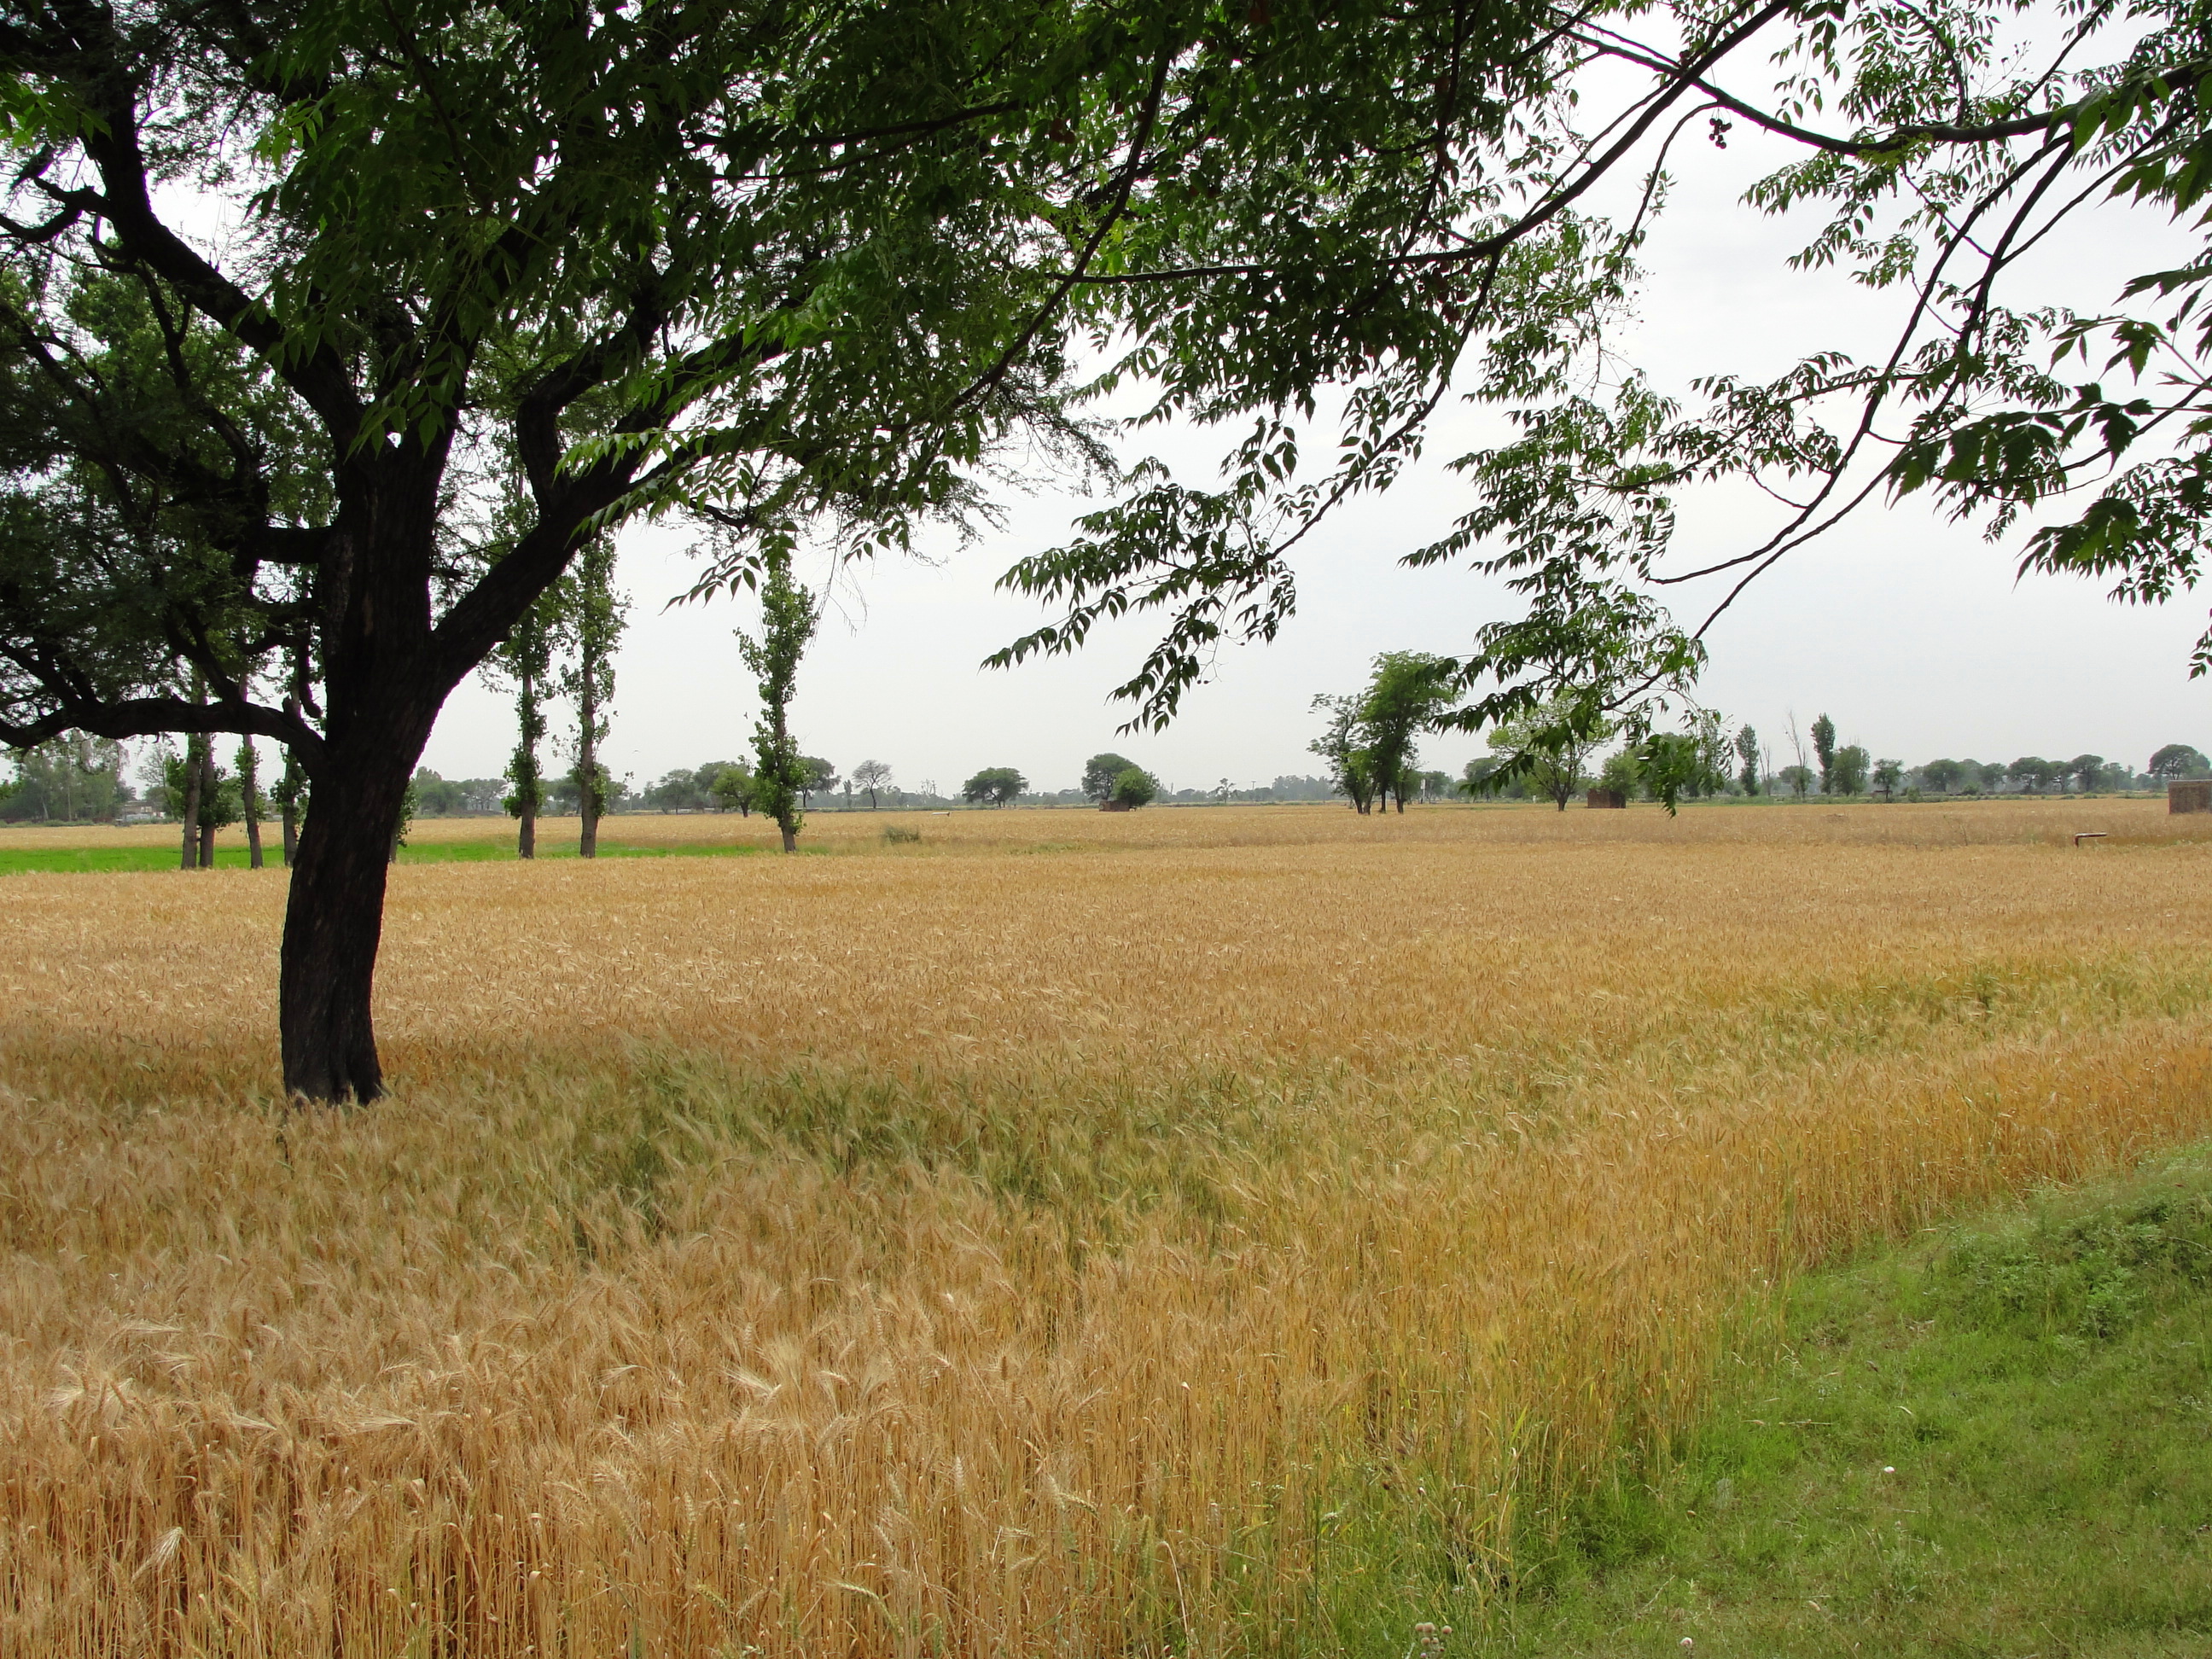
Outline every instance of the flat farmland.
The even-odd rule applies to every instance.
[[[392,1098],[350,1114],[294,1111],[275,1095],[275,975],[282,872],[9,875],[0,895],[0,1650],[72,1654],[1403,1654],[1417,1620],[1477,1635],[1527,1547],[1568,1523],[1572,1503],[1691,1423],[1728,1356],[1774,1340],[1755,1314],[1777,1281],[2038,1181],[2077,1178],[2212,1131],[2212,823],[2135,799],[1631,810],[1435,809],[1364,820],[1339,807],[815,815],[805,839],[826,855],[408,862],[393,871],[378,996]],[[607,841],[638,853],[766,845],[757,818],[613,818]],[[0,851],[167,842],[155,829],[0,831]],[[499,820],[418,824],[416,849],[511,836]]]

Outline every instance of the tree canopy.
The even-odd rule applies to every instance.
[[[1028,788],[1027,779],[1017,769],[1000,767],[981,769],[969,777],[962,787],[962,798],[971,804],[1002,807],[1010,804]]]
[[[1135,763],[1109,750],[1093,756],[1085,763],[1079,786],[1084,795],[1093,802],[1103,805],[1112,795],[1116,781],[1122,773],[1133,768]]]
[[[1644,730],[1656,702],[1686,695],[1713,623],[1760,574],[1869,504],[1915,496],[2018,544],[2023,568],[2092,575],[2123,601],[2160,600],[2197,582],[2212,489],[2207,220],[2212,152],[2200,90],[2209,56],[2202,8],[2178,0],[2045,9],[1984,0],[1793,0],[1782,3],[1606,7],[1555,16],[1575,63],[1515,109],[1519,149],[1486,178],[1498,193],[1461,197],[1459,238],[1431,266],[1484,270],[1479,295],[1440,296],[1441,313],[1468,323],[1456,346],[1361,389],[1331,465],[1302,471],[1296,430],[1263,420],[1233,449],[1217,487],[1151,462],[1066,544],[1021,561],[1006,580],[1063,610],[995,660],[1073,648],[1099,618],[1151,610],[1164,623],[1159,644],[1120,689],[1140,726],[1164,722],[1223,638],[1272,638],[1297,604],[1291,557],[1323,516],[1356,493],[1386,487],[1419,449],[1431,412],[1454,391],[1503,410],[1512,435],[1455,460],[1473,501],[1453,526],[1405,556],[1416,566],[1462,559],[1506,580],[1525,608],[1475,628],[1457,666],[1465,725],[1485,726],[1547,705],[1562,689],[1599,688],[1583,726],[1612,714]],[[1715,366],[1685,399],[1663,393],[1617,356],[1615,333],[1636,293],[1636,260],[1676,178],[1741,125],[1789,147],[1789,158],[1747,192],[1751,210],[1808,221],[1799,269],[1837,269],[1894,300],[1894,332],[1869,356],[1813,335],[1784,374],[1752,382]],[[2197,251],[2132,276],[2101,310],[2075,312],[2039,293],[2034,252],[2083,233],[2092,210],[2136,212],[2170,222]],[[1777,504],[1771,526],[1734,548],[1677,552],[1676,508],[1685,491],[1734,479],[1755,483]],[[1580,210],[1608,191],[1625,210],[1607,222]],[[2192,657],[2192,674],[2212,667],[2212,632]],[[1541,249],[1541,281],[1521,261]]]
[[[58,732],[245,732],[283,743],[314,792],[288,908],[279,1010],[287,1087],[323,1099],[380,1091],[369,1003],[389,841],[437,708],[592,539],[642,514],[688,518],[705,554],[695,593],[755,584],[766,555],[814,534],[859,552],[905,546],[921,522],[975,520],[993,469],[1014,455],[1096,465],[1102,453],[1067,408],[1077,343],[1115,342],[1175,406],[1271,425],[1322,387],[1426,383],[1507,276],[1509,243],[1468,256],[1463,227],[1506,202],[1494,167],[1526,148],[1519,106],[1546,97],[1571,47],[1536,9],[966,1],[796,9],[752,0],[662,0],[648,7],[337,0],[216,7],[153,0],[109,9],[36,0],[0,21],[0,131],[12,158],[0,233],[0,741],[29,746]]]

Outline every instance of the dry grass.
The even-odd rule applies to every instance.
[[[398,1096],[367,1113],[295,1115],[270,1099],[277,874],[9,877],[0,953],[0,1652],[231,1655],[1187,1652],[1376,1644],[1498,1587],[1517,1537],[1559,1522],[1565,1497],[1691,1412],[1732,1308],[1762,1279],[2013,1184],[2087,1170],[2212,1130],[2212,828],[2141,801],[1583,814],[1438,811],[1380,822],[1310,809],[814,818],[842,858],[406,866],[394,872],[380,1019]],[[623,838],[750,833],[743,820],[621,819]],[[885,821],[919,823],[921,846],[885,847]]]

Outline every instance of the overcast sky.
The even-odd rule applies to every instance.
[[[987,672],[979,660],[1045,617],[1033,604],[993,590],[1012,561],[1059,541],[1089,501],[1057,492],[1013,500],[1008,525],[978,545],[852,573],[803,666],[793,724],[804,748],[846,769],[870,757],[890,763],[900,785],[951,790],[980,767],[1014,765],[1042,789],[1072,786],[1087,755],[1112,746],[1182,788],[1313,771],[1311,696],[1356,688],[1379,651],[1464,652],[1480,625],[1515,611],[1510,596],[1465,570],[1407,571],[1395,560],[1435,536],[1468,505],[1466,489],[1438,465],[1499,431],[1494,411],[1441,411],[1425,468],[1384,498],[1360,502],[1315,535],[1297,559],[1301,612],[1272,646],[1227,649],[1168,733],[1121,738],[1108,690],[1133,670],[1151,637],[1142,619],[1097,629],[1079,657]],[[2187,654],[2205,619],[2197,599],[2149,611],[2112,605],[2092,583],[2039,575],[2015,581],[2019,538],[1997,547],[1914,506],[1869,511],[1765,575],[1715,628],[1701,697],[1780,748],[1787,720],[1831,714],[1842,739],[1913,763],[1941,755],[1999,760],[2094,751],[2142,767],[2159,744],[2184,740],[2212,750],[2212,684],[2187,679]],[[1682,188],[1644,255],[1651,273],[1626,354],[1669,391],[1709,372],[1766,375],[1822,346],[1872,351],[1897,296],[1868,295],[1838,276],[1790,272],[1783,262],[1811,233],[1738,204],[1741,190],[1778,157],[1739,126],[1726,152],[1698,144],[1684,157]],[[605,760],[639,787],[672,768],[745,757],[757,700],[730,634],[755,616],[741,601],[664,609],[690,580],[687,548],[663,528],[625,534],[617,578],[634,600]],[[2107,210],[2027,273],[2035,298],[2099,310],[2175,242],[2169,229]],[[514,741],[511,704],[472,680],[447,705],[423,762],[448,777],[498,775]],[[1753,546],[1767,518],[1741,492],[1690,501],[1679,546],[1703,553]],[[1423,763],[1453,770],[1484,748],[1479,738],[1430,739]],[[1133,434],[1130,459],[1160,441]]]

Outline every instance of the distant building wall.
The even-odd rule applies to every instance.
[[[2167,788],[2169,813],[2212,812],[2212,779],[2169,782]]]
[[[1603,788],[1592,788],[1587,792],[1586,805],[1594,809],[1624,809],[1627,804],[1625,795],[1619,792]]]

